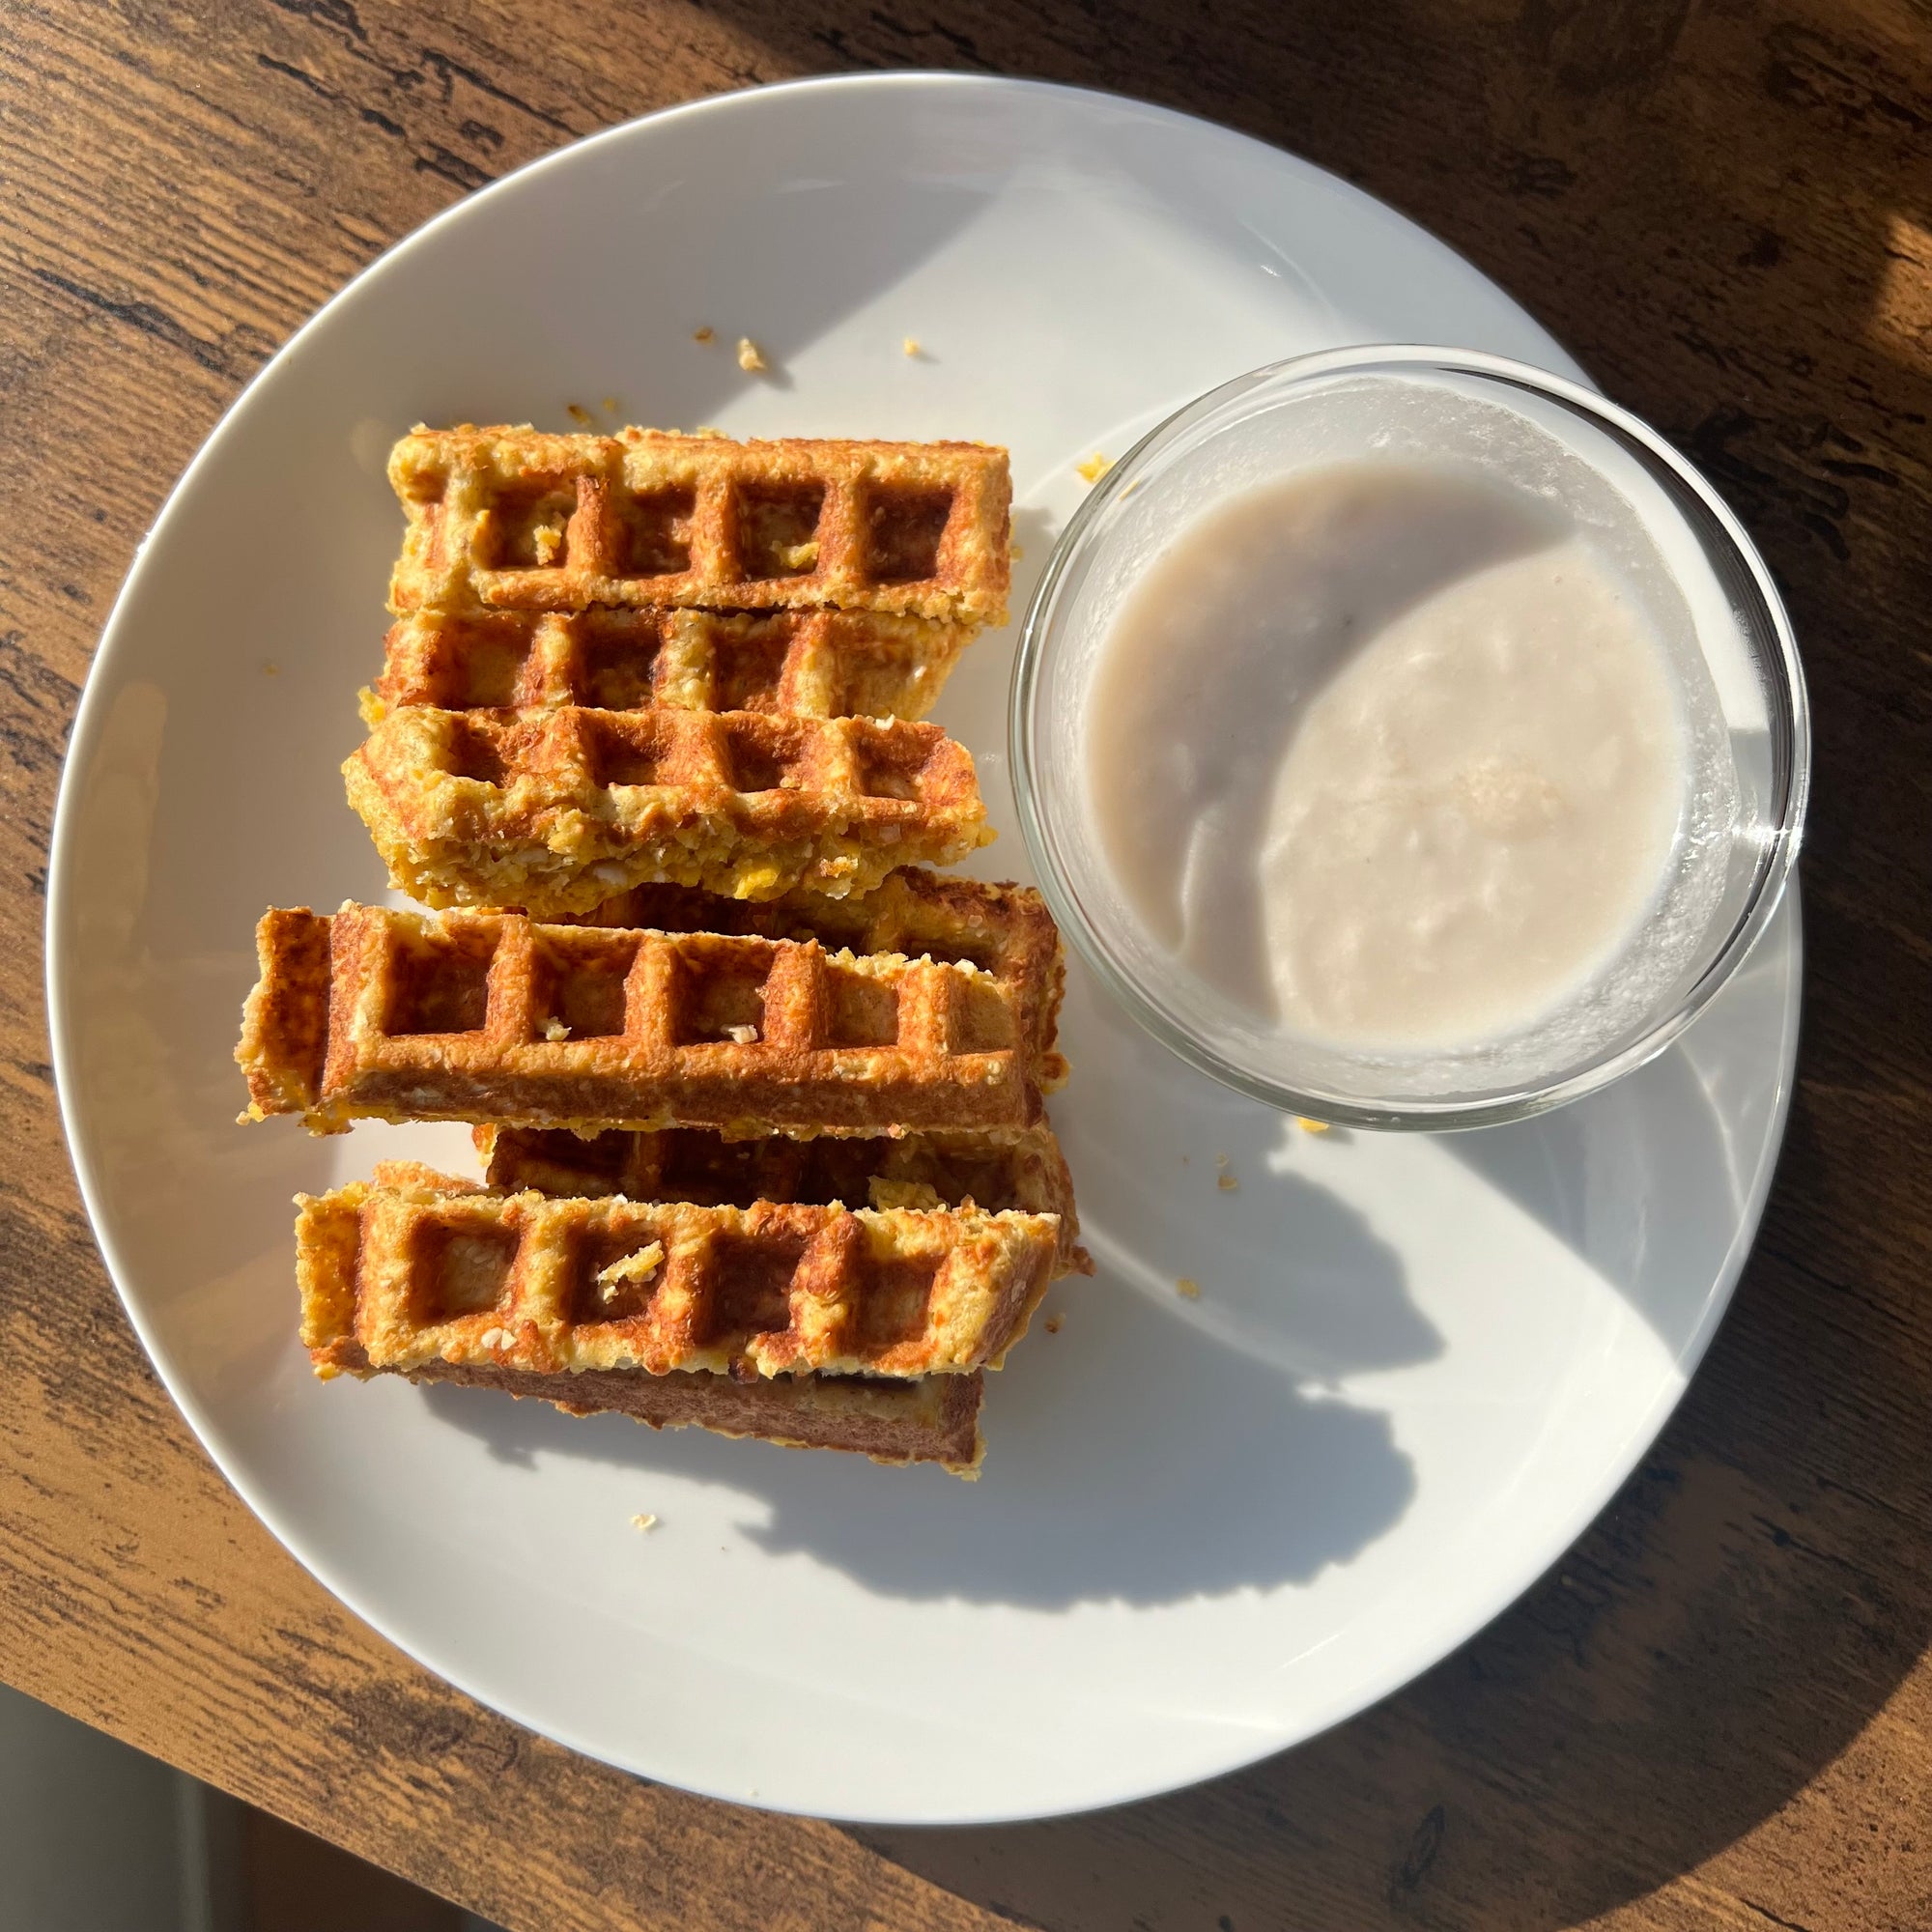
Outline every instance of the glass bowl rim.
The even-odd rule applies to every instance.
[[[1513,358],[1437,344],[1362,344],[1289,357],[1236,376],[1168,413],[1098,479],[1054,545],[1022,621],[1009,687],[1008,747],[1022,835],[1040,889],[1056,921],[1108,994],[1161,1044],[1218,1082],[1274,1109],[1326,1123],[1381,1130],[1442,1131],[1524,1120],[1600,1090],[1659,1056],[1686,1030],[1744,963],[1776,912],[1800,849],[1809,798],[1811,754],[1808,696],[1791,621],[1772,575],[1748,533],[1704,475],[1641,418],[1585,385]],[[1695,498],[1751,583],[1770,621],[1776,663],[1754,637],[1749,645],[1762,672],[1777,675],[1788,733],[1784,756],[1773,777],[1782,791],[1782,815],[1769,831],[1747,902],[1683,999],[1638,1037],[1539,1085],[1475,1099],[1418,1097],[1390,1103],[1305,1092],[1235,1064],[1168,1012],[1113,956],[1063,874],[1055,843],[1040,814],[1030,740],[1040,674],[1050,653],[1049,615],[1062,581],[1104,511],[1157,454],[1191,422],[1254,390],[1389,368],[1424,368],[1516,385],[1558,404],[1630,441]]]

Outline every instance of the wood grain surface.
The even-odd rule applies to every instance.
[[[114,6],[0,0],[0,1067],[7,1106],[0,1236],[0,1676],[516,1928],[674,1928],[687,1932],[1041,1926],[1056,1932],[1382,1928],[1923,1928],[1932,1925],[1932,15],[1921,0],[680,0],[541,7],[455,0],[122,0]],[[572,1757],[447,1690],[335,1605],[272,1542],[211,1467],[153,1378],[102,1274],[72,1183],[56,1117],[40,981],[45,855],[62,750],[91,649],[135,546],[185,463],[274,344],[390,241],[505,169],[605,124],[693,96],[812,71],[909,65],[993,70],[1115,88],[1220,119],[1339,171],[1425,222],[1527,302],[1617,398],[1651,417],[1711,471],[1758,538],[1791,598],[1817,707],[1817,804],[1805,872],[1809,984],[1800,1090],[1769,1219],[1730,1317],[1684,1407],[1615,1506],[1524,1603],[1420,1684],[1305,1749],[1190,1794],[1072,1822],[952,1833],[846,1832],[683,1798]]]

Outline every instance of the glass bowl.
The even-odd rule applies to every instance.
[[[1505,358],[1443,348],[1378,345],[1296,357],[1235,379],[1171,415],[1100,478],[1056,546],[1025,616],[1010,696],[1010,752],[1022,830],[1044,894],[1069,942],[1111,994],[1163,1044],[1218,1080],[1266,1104],[1316,1120],[1373,1128],[1447,1130],[1521,1119],[1595,1091],[1659,1054],[1726,983],[1769,923],[1798,851],[1809,781],[1809,732],[1804,682],[1788,618],[1759,553],[1712,487],[1646,424],[1582,386]],[[1694,740],[1681,869],[1664,886],[1646,969],[1587,995],[1587,1013],[1454,1049],[1351,1047],[1284,1029],[1222,994],[1155,939],[1115,883],[1095,827],[1084,755],[1094,679],[1111,619],[1147,566],[1186,526],[1222,498],[1320,465],[1392,459],[1468,469],[1557,499],[1586,525],[1616,516],[1644,538],[1634,561],[1639,600],[1670,605],[1674,661]]]

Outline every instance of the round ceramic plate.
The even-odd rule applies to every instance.
[[[1216,1088],[1133,1031],[1074,971],[1064,1024],[1075,1076],[1055,1104],[1098,1276],[1066,1284],[989,1390],[982,1480],[592,1420],[482,1392],[314,1379],[295,1340],[290,1198],[412,1154],[473,1173],[463,1129],[370,1127],[318,1142],[288,1121],[242,1128],[232,1050],[262,909],[383,895],[384,876],[336,772],[360,736],[354,695],[376,671],[400,518],[382,474],[390,440],[416,420],[714,424],[733,434],[983,438],[1011,447],[1020,603],[1084,487],[1076,469],[1235,373],[1299,352],[1377,339],[1455,342],[1577,373],[1554,342],[1471,267],[1388,210],[1308,164],[1208,125],[1115,99],[1007,81],[910,75],[816,81],[694,104],[585,141],[465,202],[358,277],[257,379],[186,472],[130,575],[88,681],[58,814],[48,946],[56,1065],[75,1164],[105,1259],[158,1372],[220,1467],[273,1531],[344,1602],[436,1672],[537,1731],[648,1776],[739,1801],[876,1822],[990,1820],[1092,1806],[1174,1787],[1288,1747],[1391,1691],[1494,1616],[1582,1530],[1656,1435],[1714,1329],[1758,1219],[1782,1122],[1795,1038],[1799,942],[1790,908],[1742,977],[1676,1049],[1611,1092],[1528,1125],[1442,1140],[1316,1133]],[[1024,871],[1003,755],[1010,632],[978,640],[936,713],[977,754],[999,841],[980,871]],[[738,369],[740,334],[763,347],[768,374]]]

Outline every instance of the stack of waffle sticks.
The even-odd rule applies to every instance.
[[[871,892],[898,866],[952,864],[990,838],[970,756],[923,716],[977,625],[1004,621],[1010,570],[1006,453],[979,445],[731,440],[634,432],[611,438],[461,429],[406,437],[389,466],[410,523],[391,586],[392,628],[384,676],[364,701],[370,736],[344,768],[350,796],[400,888],[430,905],[516,905],[543,919],[583,915],[631,886],[668,882],[756,899],[805,888],[830,897]]]
[[[1070,1179],[1042,1106],[1066,1070],[1055,1044],[1064,965],[1058,933],[1037,894],[935,873],[989,838],[970,754],[923,718],[978,625],[1004,620],[1009,570],[1006,453],[980,445],[731,440],[634,431],[609,438],[468,428],[404,438],[389,468],[408,518],[383,672],[361,698],[368,738],[343,767],[349,795],[401,889],[436,911],[270,909],[238,1050],[255,1120],[290,1113],[324,1134],[361,1119],[470,1122],[485,1178],[479,1184],[403,1162],[297,1207],[301,1335],[318,1371],[484,1385],[568,1408],[976,1471],[983,1378],[1021,1337],[1051,1280],[1083,1267]]]

